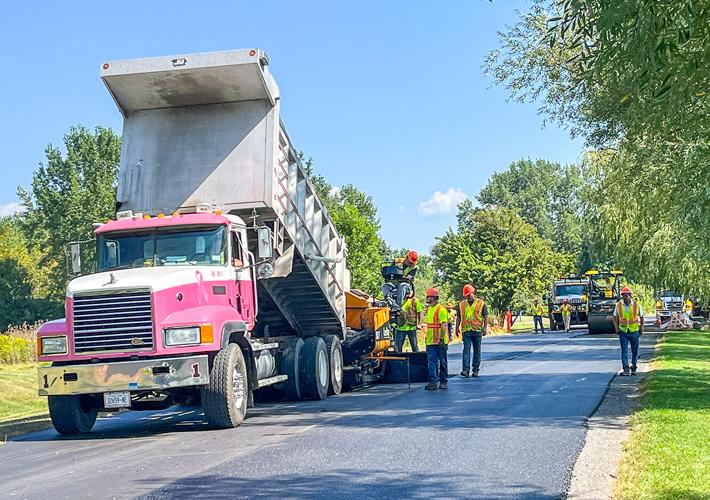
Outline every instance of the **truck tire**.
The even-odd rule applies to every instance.
[[[210,372],[210,381],[208,385],[201,388],[201,395],[202,407],[207,421],[211,426],[219,428],[229,428],[238,427],[245,418],[249,396],[248,371],[242,351],[238,345],[231,343],[218,352],[214,359]]]
[[[304,341],[299,337],[295,337],[287,340],[281,353],[279,369],[281,374],[287,375],[288,379],[283,383],[282,387],[287,399],[294,401],[299,401],[302,397],[300,374],[300,362]]]
[[[301,352],[300,367],[301,393],[304,399],[315,400],[322,400],[326,398],[328,393],[330,371],[329,368],[328,356],[325,343],[321,337],[311,337],[306,340]]]
[[[48,396],[48,406],[51,420],[54,427],[61,435],[74,435],[88,433],[93,429],[98,413],[98,407],[86,396]]]
[[[330,379],[328,394],[331,395],[337,395],[341,393],[343,386],[343,356],[342,345],[339,338],[335,335],[328,335],[324,337],[326,348],[328,354]]]

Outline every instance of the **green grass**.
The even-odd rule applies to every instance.
[[[656,498],[661,499],[710,499],[710,334],[697,331],[669,332],[659,347],[658,355],[653,372],[648,376],[640,408],[631,419],[631,436],[625,448],[616,486],[615,497],[622,499]]]
[[[0,364],[0,422],[48,412],[46,398],[37,395],[37,364],[26,364],[10,365]]]

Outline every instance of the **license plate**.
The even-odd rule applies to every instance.
[[[118,392],[112,392],[104,393],[104,408],[119,408],[130,407],[131,403],[131,397],[129,391],[122,391]]]

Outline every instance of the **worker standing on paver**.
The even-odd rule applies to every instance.
[[[621,291],[622,299],[618,301],[614,309],[613,320],[615,331],[619,336],[621,348],[622,370],[621,376],[636,375],[639,344],[639,338],[643,333],[643,312],[640,304],[632,299],[632,291],[628,286],[624,286]],[[631,366],[629,363],[629,344],[631,348]]]
[[[692,315],[693,310],[694,306],[693,301],[688,297],[685,302],[684,308],[684,312],[688,315],[689,320]]]
[[[427,307],[425,316],[426,328],[426,349],[428,365],[428,372],[429,382],[425,387],[426,390],[436,390],[438,385],[438,389],[447,389],[448,367],[447,354],[448,344],[450,340],[450,336],[448,324],[448,315],[445,307],[438,304],[439,292],[436,288],[429,288],[426,292]]]
[[[414,291],[410,290],[408,298],[403,305],[399,317],[398,327],[395,333],[395,350],[400,353],[403,352],[404,341],[408,338],[412,352],[418,352],[417,331],[418,326],[422,321],[422,315],[424,307],[421,301],[416,299]]]
[[[563,299],[563,303],[560,307],[560,309],[564,325],[565,332],[570,332],[570,327],[572,307],[570,303],[568,298]]]
[[[469,377],[469,369],[471,376],[478,377],[481,363],[481,350],[482,336],[486,336],[486,329],[488,322],[488,313],[486,304],[483,300],[475,296],[476,289],[474,285],[468,284],[463,287],[463,294],[464,298],[459,305],[459,310],[456,319],[456,332],[462,334],[464,346],[462,360],[463,367],[460,375],[463,377]],[[471,349],[473,349],[473,359],[471,365]]]
[[[540,333],[545,334],[542,318],[544,312],[542,304],[538,298],[536,297],[531,305],[530,310],[534,320],[534,334],[538,334],[538,323],[540,328]]]

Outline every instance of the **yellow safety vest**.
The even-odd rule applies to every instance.
[[[426,345],[438,345],[439,343],[448,344],[448,329],[444,329],[443,324],[448,321],[448,315],[445,308],[439,304],[435,306],[428,306],[426,314],[426,323],[427,327],[426,338]]]
[[[541,303],[538,303],[536,307],[535,303],[531,304],[531,313],[535,316],[542,316],[543,314],[543,307]]]
[[[616,306],[618,319],[620,330],[633,333],[639,331],[639,323],[638,306],[636,301],[632,301],[627,313],[623,300],[619,300]]]
[[[684,308],[687,313],[692,313],[693,307],[693,302],[689,299],[685,301],[685,306]]]
[[[461,321],[461,332],[480,330],[483,325],[483,316],[482,311],[485,304],[483,300],[476,298],[473,304],[469,304],[465,298],[459,305]]]
[[[562,315],[567,316],[571,316],[571,312],[572,308],[571,304],[562,304],[560,307],[560,309],[562,313]]]
[[[417,311],[420,304],[415,297],[406,300],[402,307],[402,313],[404,318],[405,324],[399,329],[407,330],[411,330],[415,328],[417,324]]]

